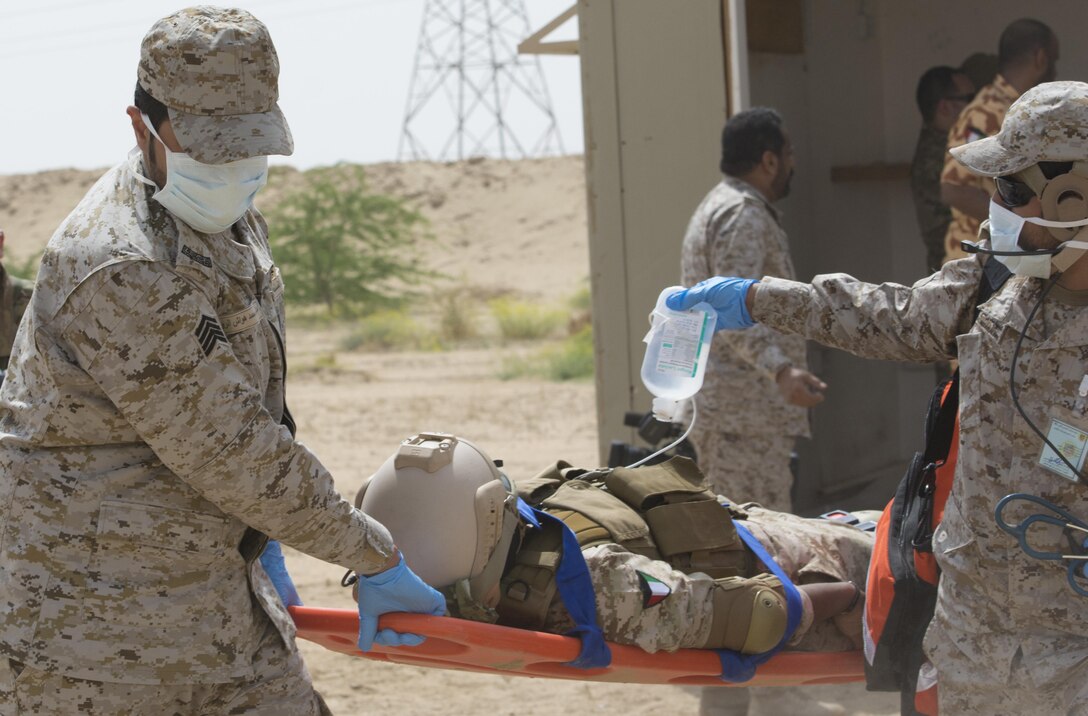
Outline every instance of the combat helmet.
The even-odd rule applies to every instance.
[[[492,610],[500,599],[499,582],[520,523],[515,486],[486,453],[469,441],[446,433],[421,433],[404,440],[397,450],[364,484],[356,496],[355,505],[387,527],[410,568],[429,585],[444,592],[463,608]]]

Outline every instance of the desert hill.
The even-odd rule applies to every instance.
[[[450,163],[409,162],[365,165],[368,181],[378,191],[407,199],[428,218],[437,242],[429,247],[422,261],[426,267],[439,270],[455,281],[515,292],[527,299],[561,300],[586,282],[588,271],[583,164],[580,155],[520,161],[481,159]],[[30,174],[0,176],[0,227],[7,233],[6,254],[16,263],[40,251],[58,225],[104,171],[61,169]],[[257,208],[269,208],[286,191],[300,183],[300,173],[293,168],[274,166],[268,186],[257,197]]]

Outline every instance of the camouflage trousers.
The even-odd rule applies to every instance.
[[[1022,662],[1022,655],[1018,653],[1007,676],[996,674],[990,669],[973,668],[968,660],[942,663],[938,676],[938,690],[939,710],[942,714],[1020,714],[1034,716],[1088,716],[1088,662],[1082,662],[1061,679],[1042,686],[1036,685]]]
[[[793,482],[793,477],[789,467],[791,453],[795,443],[795,437],[772,434],[740,435],[700,429],[698,421],[690,437],[697,453],[697,462],[711,489],[716,493],[758,503],[766,508],[788,512],[792,510],[790,492]]]
[[[743,505],[750,517],[746,525],[784,569],[794,574],[798,583],[834,580],[849,581],[864,585],[873,543],[872,535],[847,526],[762,509],[753,505]],[[814,691],[812,687],[703,688],[700,700],[699,716],[738,716],[775,714],[817,716],[843,713],[843,709],[834,703],[834,692],[859,694],[864,691],[864,684],[845,684]],[[853,649],[852,642],[830,622],[816,622],[792,649],[806,651],[843,651]]]
[[[112,716],[205,716],[235,714],[278,716],[331,716],[331,712],[315,689],[299,653],[286,647],[277,630],[269,623],[255,658],[253,677],[219,684],[173,684],[151,685],[110,683],[69,678],[59,674],[41,671],[0,657],[0,716],[70,716],[74,714]]]
[[[598,619],[606,638],[613,642],[637,646],[649,652],[701,646],[705,642],[714,617],[713,602],[714,579],[699,573],[689,575],[674,569],[666,562],[631,553],[613,543],[583,550],[596,595]],[[873,543],[872,535],[846,525],[766,510],[754,505],[744,505],[749,517],[745,524],[783,569],[799,583],[830,581],[852,581],[863,586]],[[846,651],[854,648],[852,642],[830,621],[812,624],[805,632],[797,634],[789,648],[810,651]],[[564,633],[574,626],[557,599],[544,626],[547,632]],[[660,581],[668,591],[668,596],[652,606],[645,606],[645,580],[639,573]]]
[[[986,622],[970,623],[963,617],[959,623],[950,623],[938,614],[930,624],[925,641],[926,652],[936,668],[939,711],[943,714],[1019,714],[1034,716],[1088,716],[1088,653],[1084,638],[1054,635],[1051,653],[1041,662],[1030,664],[1020,650],[1015,651],[1011,664],[999,669],[994,663],[981,663],[966,652],[987,643],[987,638],[1002,629],[985,626]],[[942,590],[948,587],[942,574]]]

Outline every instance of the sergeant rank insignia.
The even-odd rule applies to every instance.
[[[202,315],[195,334],[206,357],[210,355],[217,342],[222,342],[227,345],[227,339],[223,330],[215,318],[207,315]]]
[[[671,588],[660,580],[652,576],[636,570],[639,580],[639,584],[643,599],[643,608],[649,608],[659,604],[671,595]]]

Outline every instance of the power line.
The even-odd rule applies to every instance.
[[[528,59],[517,55],[517,43],[531,33],[524,0],[426,0],[397,159],[462,159],[480,155],[521,158],[563,153],[562,142],[538,56]],[[514,108],[544,124],[542,132],[531,142],[532,131],[523,123],[516,127],[510,121]],[[431,141],[424,141],[422,134],[424,125]]]

